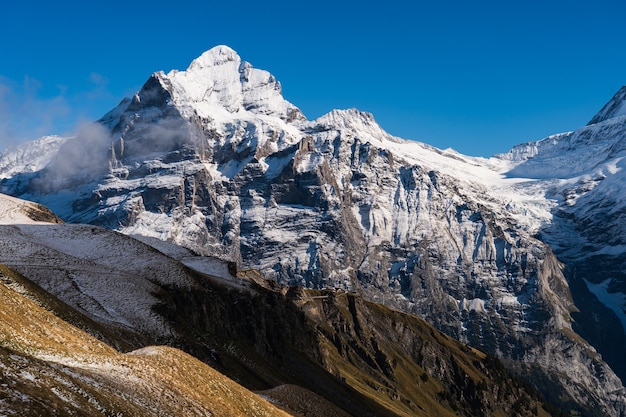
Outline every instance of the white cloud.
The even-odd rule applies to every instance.
[[[21,83],[17,83],[0,75],[0,145],[1,149],[28,139],[34,139],[46,134],[59,133],[66,133],[57,131],[58,127],[67,124],[72,114],[72,110],[65,95],[64,89],[59,88],[58,94],[46,97],[41,94],[42,84],[36,79],[26,76]]]
[[[46,190],[63,189],[71,186],[72,181],[81,180],[87,180],[107,172],[109,167],[110,150],[112,143],[112,138],[106,128],[98,123],[91,122],[81,124],[77,129],[76,135],[65,142],[55,157],[47,166],[41,177],[33,180],[31,184],[35,189]]]
[[[92,121],[100,117],[121,100],[113,96],[108,89],[109,82],[106,76],[93,72],[86,77],[86,87],[82,90],[72,89],[65,85],[45,86],[38,80],[28,76],[19,82],[10,79],[0,75],[0,152],[9,146],[50,134],[67,135],[73,134],[78,130],[78,126],[86,121]]]

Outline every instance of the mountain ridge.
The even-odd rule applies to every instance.
[[[602,139],[618,158],[620,150],[611,146],[621,135],[619,117],[577,131],[521,146],[508,155],[488,159],[471,157],[391,137],[378,126],[371,115],[354,110],[334,111],[309,123],[281,98],[275,79],[234,58],[230,49],[219,48],[205,56],[189,71],[218,74],[185,95],[185,70],[154,74],[137,94],[103,117],[104,133],[98,128],[63,143],[60,160],[36,172],[5,175],[0,185],[2,191],[45,203],[67,221],[91,223],[134,234],[168,240],[202,254],[218,256],[258,270],[282,284],[326,288],[340,288],[423,317],[453,337],[496,354],[525,378],[546,382],[542,389],[558,398],[576,398],[585,407],[601,403],[609,416],[623,415],[623,385],[592,348],[574,332],[572,325],[588,337],[590,325],[581,330],[571,316],[584,303],[584,317],[592,317],[598,306],[580,301],[584,290],[555,256],[564,256],[557,242],[573,233],[570,225],[565,229],[554,229],[554,219],[569,217],[567,202],[583,197],[607,179],[586,173],[604,163],[598,154],[595,165],[584,158],[572,172],[570,158],[555,158],[549,169],[570,173],[568,181],[553,177],[537,163],[553,143],[557,156],[563,156],[570,140]],[[80,164],[80,175],[65,175],[62,155],[91,155],[89,176]],[[259,106],[246,108],[243,84],[258,87]],[[575,350],[578,362],[568,367],[563,350]],[[594,338],[603,355],[615,346]],[[614,175],[621,173],[607,160],[606,173]],[[613,366],[619,370],[620,358],[611,357]],[[555,371],[564,373],[558,381],[550,378]],[[573,296],[568,283],[581,291]],[[544,374],[538,378],[535,365]]]
[[[622,86],[616,93],[610,101],[606,103],[603,107],[590,121],[588,125],[599,123],[613,118],[626,115],[626,86]]]

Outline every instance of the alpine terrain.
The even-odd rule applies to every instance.
[[[547,416],[556,412],[530,386],[511,376],[497,359],[455,341],[414,316],[389,309],[345,292],[281,288],[253,270],[236,271],[232,265],[214,258],[198,256],[172,244],[145,237],[145,242],[96,226],[61,224],[56,216],[36,204],[0,195],[0,388],[0,415],[25,416],[121,415],[128,416],[418,416]]]
[[[584,128],[517,146],[507,153],[489,158],[472,157],[391,136],[378,126],[372,115],[354,109],[335,110],[311,122],[282,96],[279,82],[268,72],[254,68],[226,46],[217,46],[193,61],[186,71],[155,72],[138,92],[72,138],[46,137],[6,151],[0,156],[0,192],[45,205],[66,222],[93,226],[65,225],[47,227],[59,231],[112,229],[154,245],[163,240],[196,255],[195,260],[217,258],[243,269],[253,268],[288,294],[308,288],[337,303],[337,310],[354,312],[356,302],[397,315],[399,310],[424,319],[445,334],[502,360],[507,369],[534,386],[552,405],[584,416],[626,416],[626,360],[624,356],[626,320],[626,242],[623,158],[626,154],[626,91],[624,87]],[[90,280],[76,284],[87,297],[108,297],[100,309],[88,309],[90,319],[106,319],[119,310],[109,307],[115,295],[102,295]],[[151,318],[128,322],[143,333],[167,335],[178,330]],[[60,284],[48,289],[41,277],[35,282],[78,309],[93,301],[76,299]],[[138,299],[127,291],[128,303],[147,303],[160,292],[148,290]],[[91,249],[95,260],[102,241],[81,248],[81,262]],[[396,340],[394,335],[382,334],[368,343]],[[21,228],[34,243],[38,230]],[[355,322],[354,332],[361,338],[366,327]],[[185,311],[193,318],[206,310],[200,309]],[[179,295],[170,294],[167,305],[176,304]],[[44,239],[49,250],[58,237]],[[201,304],[204,292],[191,297]],[[139,263],[135,274],[147,268]],[[334,345],[342,353],[342,342]]]

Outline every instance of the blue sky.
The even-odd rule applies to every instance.
[[[229,45],[254,66],[271,71],[282,84],[284,96],[313,120],[334,108],[356,108],[373,113],[380,125],[391,134],[474,155],[489,156],[519,143],[578,128],[588,122],[622,85],[626,84],[626,4],[625,0],[565,1],[468,1],[412,2],[389,0],[369,6],[366,2],[327,0],[304,3],[280,1],[212,2],[208,1],[144,2],[114,1],[78,4],[63,0],[55,2],[12,2],[2,7],[0,29],[0,148],[46,134],[71,134],[79,123],[97,119],[127,96],[132,95],[155,70],[185,69],[194,58],[217,44]]]

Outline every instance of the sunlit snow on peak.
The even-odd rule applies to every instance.
[[[242,60],[237,53],[231,48],[225,45],[219,45],[208,50],[199,57],[192,61],[186,72],[189,72],[203,68],[215,66],[229,62],[234,62],[238,63]]]

